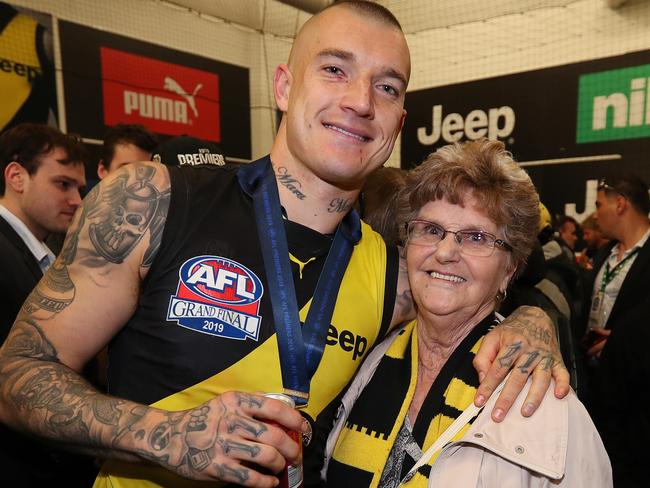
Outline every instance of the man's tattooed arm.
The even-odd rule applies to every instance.
[[[241,463],[255,463],[277,472],[287,460],[298,455],[297,447],[281,429],[260,422],[257,418],[270,418],[292,429],[301,429],[301,415],[279,402],[241,393],[226,393],[188,411],[168,412],[101,394],[77,373],[124,325],[135,309],[140,283],[159,247],[169,202],[169,180],[167,170],[161,165],[144,163],[129,165],[107,178],[86,197],[70,229],[61,254],[26,301],[0,353],[0,422],[75,450],[105,457],[154,462],[180,475],[197,479],[217,479],[251,485],[262,481],[271,486],[272,479]]]
[[[514,401],[526,384],[528,377],[532,376],[532,384],[522,407],[522,414],[527,416],[532,414],[541,402],[552,378],[555,378],[555,396],[564,397],[569,391],[569,375],[562,360],[554,324],[542,309],[534,307],[521,307],[516,310],[491,332],[486,336],[474,361],[474,365],[478,372],[481,380],[476,399],[477,404],[483,404],[506,375],[512,370],[512,374],[495,405],[492,415],[493,419],[499,421],[503,419]]]
[[[59,361],[56,349],[36,324],[28,321],[18,321],[14,327],[0,360],[0,382],[3,396],[11,395],[14,410],[4,420],[10,420],[12,425],[78,451],[97,456],[131,461],[148,460],[182,476],[194,479],[217,479],[244,484],[261,476],[254,469],[239,464],[238,460],[256,463],[274,470],[282,469],[284,457],[270,457],[263,437],[272,427],[252,417],[257,416],[272,416],[272,409],[265,412],[269,399],[238,392],[226,393],[190,410],[178,412],[168,412],[99,393],[76,373]],[[288,444],[279,448],[290,460],[298,455],[297,446]]]
[[[555,366],[564,367],[559,348],[555,326],[541,309],[534,307],[520,307],[502,322],[501,326],[506,334],[514,336],[520,335],[524,337],[525,343],[521,340],[512,340],[507,346],[508,350],[498,358],[501,366],[510,369],[515,364],[515,360],[520,359],[518,366],[521,373],[529,374],[532,370],[528,370],[533,364],[548,372]],[[521,351],[524,345],[529,345],[528,352]],[[511,355],[511,350],[516,352]]]

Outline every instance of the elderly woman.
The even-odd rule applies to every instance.
[[[544,486],[591,487],[611,486],[611,468],[600,439],[583,406],[573,393],[559,401],[549,391],[537,412],[530,418],[510,414],[502,423],[494,423],[489,416],[491,401],[482,415],[472,403],[479,381],[471,362],[484,336],[498,320],[494,309],[505,296],[509,282],[525,262],[536,237],[539,216],[538,197],[530,178],[512,159],[501,143],[484,140],[442,147],[410,174],[400,197],[401,214],[405,223],[405,249],[410,283],[418,318],[388,337],[368,357],[342,401],[336,426],[328,441],[326,466],[322,471],[329,487],[377,487],[540,487]],[[521,368],[529,368],[538,358],[531,356]],[[528,388],[528,384],[515,405],[520,407]]]

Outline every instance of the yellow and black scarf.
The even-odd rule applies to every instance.
[[[374,375],[357,400],[338,439],[327,473],[327,485],[334,487],[377,487],[385,465],[396,438],[404,423],[416,387],[418,358],[417,341],[417,332],[414,321],[407,325],[395,339],[379,363]],[[473,401],[478,383],[477,374],[471,363],[484,336],[496,322],[495,316],[491,314],[475,327],[454,351],[445,364],[430,389],[417,417],[412,434],[419,446],[426,451],[447,428]],[[415,476],[402,486],[414,487],[425,486],[436,454]],[[413,465],[413,461],[407,456],[402,467],[403,477]],[[469,424],[454,437],[459,439],[468,428]]]

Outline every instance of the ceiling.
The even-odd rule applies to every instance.
[[[406,34],[415,34],[422,31],[447,27],[513,14],[524,13],[532,10],[568,5],[576,0],[393,0],[379,0],[378,2],[391,10],[401,23]],[[293,37],[302,23],[313,13],[334,1],[332,0],[161,0],[162,3],[171,4],[189,9],[203,15],[274,35]]]

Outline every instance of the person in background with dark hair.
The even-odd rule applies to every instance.
[[[650,336],[650,297],[647,285],[650,278],[650,201],[647,184],[637,175],[627,175],[622,177],[600,180],[598,187],[596,219],[604,237],[612,239],[594,258],[589,290],[592,294],[591,305],[588,310],[588,331],[583,342],[592,367],[588,407],[611,459],[615,488],[636,488],[648,485],[646,451],[640,447],[650,434],[650,416],[648,408],[639,401],[647,387],[650,364],[647,347]]]
[[[100,161],[98,163],[97,173],[100,180],[104,178],[110,173],[129,163],[151,160],[152,155],[158,144],[157,137],[143,126],[138,124],[117,124],[106,131],[102,148]]]
[[[54,255],[44,242],[49,233],[64,233],[71,224],[74,213],[81,202],[80,190],[85,184],[82,144],[74,137],[64,134],[49,126],[24,123],[14,127],[0,135],[0,343],[4,341],[23,303],[48,268],[50,267],[49,282],[57,296],[71,298],[69,292],[58,285],[61,268],[52,269]],[[90,460],[57,451],[41,442],[15,432],[0,424],[0,479],[7,481],[12,480],[22,486],[42,486],[56,481],[68,487],[80,482],[89,483],[95,470]],[[48,293],[38,294],[40,305],[45,309],[55,306]]]
[[[574,250],[578,237],[577,233],[579,229],[579,224],[574,218],[566,215],[558,216],[558,235],[561,242],[566,248],[567,255],[574,260],[575,260]]]
[[[559,225],[552,226],[550,214],[544,205],[540,203],[540,225],[541,229],[537,236],[541,244],[547,265],[546,278],[555,284],[565,298],[569,307],[568,316],[574,322],[581,308],[582,286],[580,272],[572,249],[564,240],[559,237]],[[560,221],[575,231],[574,220],[569,217],[560,217]],[[570,239],[571,233],[566,231],[567,238],[575,244],[575,239]]]
[[[397,197],[399,192],[405,184],[407,172],[401,168],[389,167],[380,167],[369,175],[359,197],[359,208],[361,218],[383,237],[388,245],[400,245],[400,231],[397,218]]]
[[[329,408],[353,375],[366,352],[389,329],[415,314],[406,277],[400,270],[398,254],[351,209],[368,174],[388,160],[405,118],[404,100],[410,73],[410,54],[398,20],[383,6],[369,1],[336,2],[305,22],[295,40],[287,63],[276,67],[272,90],[283,118],[268,156],[246,165],[165,166],[151,161],[126,165],[93,188],[77,213],[58,261],[68,275],[51,285],[51,269],[42,283],[41,295],[64,285],[74,290],[74,296],[56,299],[57,310],[45,310],[37,294],[31,295],[0,351],[0,419],[28,432],[107,458],[94,486],[186,486],[192,483],[179,477],[270,488],[279,482],[273,474],[301,459],[299,447],[286,430],[315,435],[304,451],[305,485],[313,481],[314,464],[322,464],[322,438],[332,426]],[[482,404],[511,369],[510,379],[491,414],[501,421],[533,369],[534,385],[520,410],[510,415],[531,415],[545,396],[552,375],[557,379],[554,392],[561,398],[568,393],[568,376],[551,336],[552,324],[541,310],[525,307],[486,336],[474,362],[484,378],[475,400]],[[78,375],[84,364],[110,341],[109,396],[98,392]],[[300,411],[258,392],[283,392],[303,407]]]
[[[594,264],[586,288],[591,297],[583,311],[583,319],[586,319],[587,330],[583,342],[588,358],[598,358],[619,316],[634,308],[648,297],[647,283],[650,276],[650,222],[648,218],[650,211],[650,197],[648,193],[648,185],[636,175],[627,175],[622,177],[599,180],[596,207],[596,218],[604,237],[612,240],[594,259]]]
[[[4,305],[0,311],[0,342],[4,340],[22,304],[43,274],[54,261],[54,255],[44,242],[50,233],[65,233],[72,221],[75,212],[81,201],[80,190],[86,183],[83,159],[83,146],[76,138],[64,134],[49,126],[25,123],[12,128],[0,136],[0,264],[0,292]]]

